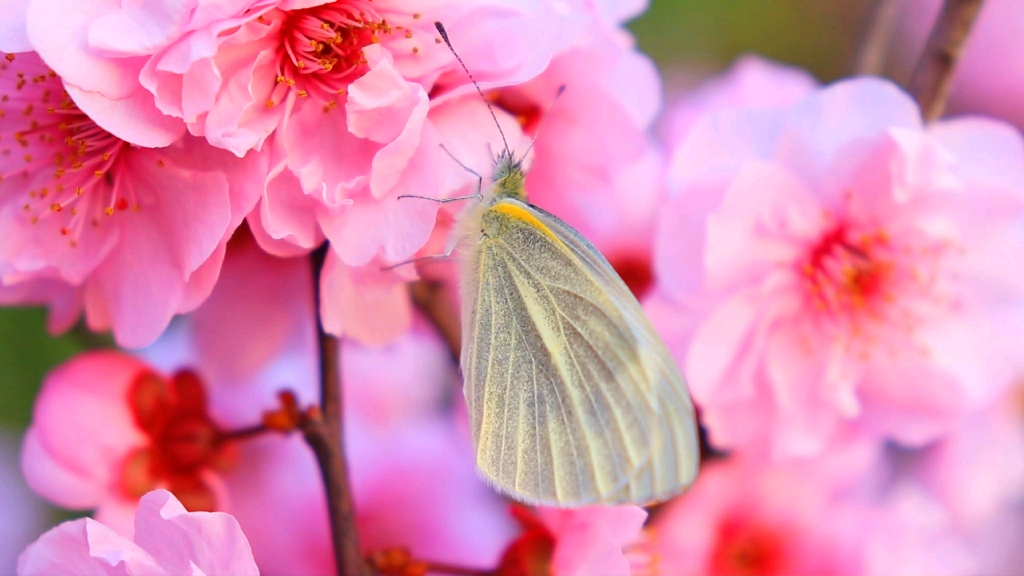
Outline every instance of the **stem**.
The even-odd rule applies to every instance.
[[[411,295],[414,303],[436,327],[446,342],[454,359],[458,362],[461,349],[461,328],[459,311],[455,309],[452,299],[448,297],[448,290],[444,284],[439,282],[430,282],[421,280],[411,284]]]
[[[435,573],[459,576],[496,576],[497,570],[491,570],[470,568],[447,564],[434,562],[427,562],[426,566],[429,573]]]
[[[860,75],[882,75],[885,69],[887,58],[897,26],[900,4],[900,0],[876,0],[870,16],[869,24],[864,35],[854,68],[854,73]]]
[[[343,452],[344,441],[342,435],[341,361],[340,342],[338,338],[325,332],[320,317],[320,277],[329,246],[326,242],[310,254],[314,284],[314,311],[317,321],[321,382],[321,408],[310,412],[308,417],[302,419],[300,426],[307,442],[314,451],[325,486],[336,566],[337,576],[365,576],[368,572],[361,556],[346,462]]]
[[[256,425],[244,428],[226,431],[222,431],[219,436],[220,440],[239,440],[257,436],[272,430],[263,424]]]
[[[920,107],[925,121],[929,122],[941,116],[945,108],[951,87],[952,73],[961,54],[969,32],[982,4],[983,0],[945,0],[940,14],[928,38],[924,51],[911,77],[909,89]]]

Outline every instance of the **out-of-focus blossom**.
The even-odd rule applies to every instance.
[[[670,145],[680,142],[691,128],[703,115],[729,109],[741,109],[788,110],[815,90],[817,83],[809,73],[801,69],[780,64],[754,54],[740,56],[721,76],[711,78],[693,90],[680,96],[680,101],[667,110],[659,128],[662,138]],[[676,155],[675,161],[683,160]]]
[[[89,326],[96,330],[112,329],[120,345],[139,346],[153,342],[175,313],[192,310],[207,296],[217,278],[227,239],[258,200],[262,173],[260,156],[241,161],[192,137],[160,150],[135,147],[98,126],[67,93],[61,79],[48,69],[34,53],[8,54],[0,63],[0,225],[5,232],[0,251],[0,282],[5,302],[52,304],[51,327],[69,326],[83,306]]]
[[[1024,4],[1014,0],[986,0],[971,30],[953,75],[948,112],[952,114],[977,113],[1003,118],[1024,129]],[[893,54],[907,74],[922,51],[928,34],[937,18],[942,2],[938,0],[916,0],[906,3],[899,21],[898,49]]]
[[[658,574],[694,574],[719,576],[749,574],[969,574],[978,561],[939,503],[904,485],[884,489],[879,485],[869,492],[849,489],[870,470],[857,458],[823,458],[799,463],[765,464],[759,459],[736,456],[706,464],[694,488],[658,512],[641,547],[654,559]]]
[[[217,427],[208,417],[203,384],[193,372],[183,371],[168,380],[134,357],[111,351],[96,351],[74,358],[48,375],[36,401],[32,424],[25,436],[21,466],[32,489],[61,506],[78,509],[96,508],[99,520],[129,535],[124,509],[134,507],[139,496],[157,487],[169,488],[192,510],[211,510],[224,505],[219,480],[214,472],[230,455]]]
[[[612,507],[591,507],[575,509],[563,509],[543,508],[538,511],[538,515],[553,535],[555,542],[551,566],[552,575],[560,576],[621,575],[626,576],[630,575],[630,564],[623,549],[637,541],[647,515],[643,509],[635,506],[616,506]]]
[[[1014,129],[994,121],[963,119],[924,127],[914,102],[895,86],[877,79],[856,79],[820,89],[788,111],[752,107],[729,109],[702,117],[675,148],[671,176],[676,194],[662,213],[657,249],[658,298],[648,308],[681,361],[714,444],[729,447],[768,438],[775,456],[816,455],[847,425],[916,447],[950,431],[969,410],[982,407],[998,395],[1020,368],[1013,345],[1020,333],[1019,310],[1024,283],[1012,264],[1021,256],[1012,235],[1024,204],[1024,144]]]
[[[16,435],[4,430],[0,430],[0,510],[4,510],[0,517],[0,574],[11,574],[15,572],[17,558],[24,548],[46,529],[48,522],[48,509],[39,498],[32,494],[21,475],[18,459],[18,444]]]
[[[588,507],[573,509],[540,508],[534,511],[518,506],[512,506],[511,513],[519,522],[523,531],[506,549],[495,571],[500,576],[629,576],[633,567],[627,549],[641,540],[641,532],[647,513],[641,508],[634,506]]]
[[[971,413],[954,433],[913,456],[913,466],[902,466],[946,508],[959,527],[968,530],[1024,503],[1024,414],[1020,403],[1022,390],[1018,387],[997,399],[992,406]]]
[[[809,467],[781,466],[763,468],[742,457],[731,457],[727,460],[705,464],[693,488],[660,511],[651,526],[647,549],[655,557],[658,574],[728,576],[746,574],[780,575],[785,574],[858,574],[862,569],[862,551],[868,518],[854,507],[835,503],[835,486],[831,478]],[[861,469],[845,470],[859,475]]]
[[[259,575],[248,541],[234,518],[226,513],[189,512],[166,490],[156,490],[142,497],[135,518],[134,539],[127,539],[103,524],[89,518],[66,522],[45,533],[22,553],[18,562],[18,575],[23,576],[62,574],[94,574],[98,575],[141,574],[163,575],[194,574],[233,576]]]

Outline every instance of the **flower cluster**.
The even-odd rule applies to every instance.
[[[50,330],[110,331],[121,350],[90,350],[54,369],[43,380],[21,450],[21,473],[31,490],[58,506],[92,513],[43,533],[16,561],[19,574],[78,573],[330,574],[335,568],[329,509],[318,462],[303,437],[319,416],[321,355],[341,353],[344,450],[361,553],[378,574],[477,573],[501,576],[984,573],[1018,570],[1024,499],[1024,272],[1024,139],[1016,127],[996,118],[964,117],[925,123],[913,98],[888,80],[864,76],[822,86],[808,74],[749,56],[662,109],[660,75],[622,25],[645,9],[644,1],[533,0],[154,0],[145,2],[10,0],[0,10],[0,304],[48,306]],[[529,200],[564,219],[598,247],[639,299],[687,378],[702,429],[703,468],[690,491],[658,507],[525,508],[506,501],[477,475],[456,361],[457,273],[449,261],[429,259],[451,247],[461,204],[430,201],[473,196],[504,146],[527,152]],[[450,51],[434,22],[442,22],[462,61]],[[39,512],[13,511],[35,527]]]

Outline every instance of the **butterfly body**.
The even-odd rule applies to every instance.
[[[698,456],[696,424],[692,405],[681,375],[634,297],[601,253],[577,232],[556,217],[527,202],[522,164],[506,151],[498,157],[491,188],[463,219],[462,263],[463,343],[461,362],[479,471],[493,484],[508,495],[527,503],[568,506],[633,502],[641,504],[665,499],[690,485],[696,476]]]

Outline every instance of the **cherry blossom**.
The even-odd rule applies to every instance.
[[[160,150],[137,148],[101,128],[78,107],[59,78],[32,53],[8,54],[0,64],[0,176],[0,224],[7,233],[0,251],[0,281],[6,301],[53,305],[53,327],[67,327],[83,307],[90,327],[95,330],[113,329],[118,342],[126,346],[143,346],[155,339],[176,313],[196,308],[215,283],[228,238],[258,199],[259,156],[241,162],[192,138]]]
[[[18,574],[23,576],[57,574],[144,574],[164,575],[199,573],[209,575],[259,575],[249,544],[235,519],[226,513],[187,512],[169,491],[157,490],[142,496],[135,518],[134,539],[125,538],[107,526],[90,518],[66,522],[48,531],[22,553],[18,563]]]
[[[998,395],[1021,370],[1012,344],[1019,331],[1020,279],[1013,266],[1024,191],[1024,145],[1014,129],[994,121],[975,119],[952,120],[924,127],[913,101],[894,86],[878,79],[855,79],[820,89],[787,111],[750,107],[728,109],[702,117],[675,148],[672,173],[676,194],[662,214],[657,249],[660,298],[649,307],[680,358],[715,445],[730,447],[767,438],[775,456],[816,455],[847,425],[918,447],[952,430],[969,410],[981,407]]]

